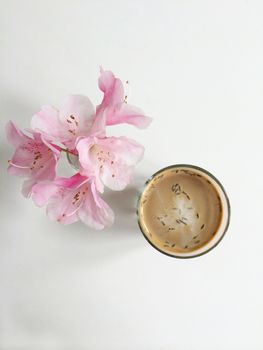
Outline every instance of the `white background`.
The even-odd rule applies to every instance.
[[[116,1],[0,0],[1,197],[0,270],[0,350],[73,349],[112,350],[194,350],[263,349],[263,305],[262,256],[263,232],[261,219],[263,210],[263,145],[262,136],[263,94],[263,1],[238,0],[198,1],[181,0],[167,1]],[[112,228],[101,232],[94,231],[79,223],[64,227],[49,221],[44,212],[20,195],[21,179],[8,176],[6,172],[7,160],[12,156],[12,147],[6,144],[4,130],[7,120],[12,119],[22,128],[28,127],[32,115],[44,104],[59,105],[61,99],[68,93],[87,94],[95,104],[100,103],[101,95],[97,87],[99,65],[111,70],[122,79],[131,81],[132,93],[128,101],[141,107],[155,120],[148,130],[139,130],[129,126],[114,127],[110,132],[116,135],[129,135],[146,146],[145,158],[137,168],[135,181],[125,192],[108,194],[107,199],[116,212],[117,220]],[[181,162],[199,165],[212,172],[224,184],[232,205],[232,218],[229,231],[218,247],[207,255],[189,260],[172,259],[154,250],[146,241],[138,229],[134,209],[138,190],[146,178],[161,167]]]

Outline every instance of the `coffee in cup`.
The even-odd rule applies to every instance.
[[[229,224],[230,214],[230,206],[228,198],[224,189],[220,182],[211,174],[207,171],[197,166],[181,164],[183,165],[175,165],[162,169],[153,175],[146,183],[138,202],[138,223],[143,234],[150,244],[161,252],[173,257],[182,258],[189,258],[199,256],[209,251],[219,243],[227,230]]]

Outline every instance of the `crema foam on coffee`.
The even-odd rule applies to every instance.
[[[174,167],[167,168],[159,172],[147,183],[139,202],[139,223],[142,230],[147,239],[158,249],[172,255],[190,255],[208,244],[216,235],[222,223],[224,201],[221,196],[224,194],[216,182],[207,174],[197,169],[181,166],[183,167]]]

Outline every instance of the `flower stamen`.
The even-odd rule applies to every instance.
[[[21,166],[14,163],[10,161],[8,161],[9,164],[15,167],[23,169],[31,169],[31,167],[27,166]]]

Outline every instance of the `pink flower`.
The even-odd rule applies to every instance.
[[[126,123],[131,124],[137,127],[142,129],[147,127],[151,123],[152,119],[144,115],[144,114],[140,109],[136,107],[126,103],[126,99],[124,95],[124,90],[123,85],[120,79],[116,78],[111,71],[104,71],[101,67],[101,74],[99,78],[99,88],[104,94],[103,100],[101,104],[97,106],[96,113],[96,118],[101,117],[105,112],[105,119],[106,125],[113,125],[122,123]]]
[[[124,89],[121,80],[115,77],[111,71],[103,71],[101,68],[101,74],[99,78],[99,87],[104,94],[102,103],[98,106],[95,113],[94,108],[88,97],[80,95],[71,95],[66,98],[59,110],[51,106],[45,106],[37,113],[32,118],[31,125],[33,129],[41,133],[46,140],[51,141],[58,141],[65,145],[69,149],[74,150],[79,137],[86,137],[94,134],[98,135],[105,136],[105,126],[123,123],[131,124],[140,128],[145,128],[151,123],[151,118],[147,117],[140,109],[126,103],[124,93]]]
[[[60,109],[58,110],[51,106],[45,106],[36,114],[32,118],[31,125],[33,129],[41,133],[46,140],[54,141],[58,141],[62,143],[70,149],[75,149],[75,143],[77,138],[81,136],[88,136],[95,116],[94,108],[88,97],[80,95],[69,95],[64,101]]]
[[[21,131],[11,122],[7,125],[7,138],[16,148],[8,168],[10,174],[25,177],[22,191],[25,196],[32,197],[36,204],[40,206],[47,204],[47,212],[49,217],[64,224],[69,224],[79,220],[96,229],[101,229],[112,224],[114,217],[112,210],[98,194],[104,190],[104,185],[114,190],[123,190],[132,179],[134,166],[143,157],[144,147],[132,140],[125,137],[106,137],[106,126],[122,123],[128,123],[140,128],[146,128],[151,121],[141,110],[127,103],[122,82],[109,71],[102,70],[99,79],[99,88],[104,94],[101,104],[97,106],[96,112],[88,97],[80,95],[71,95],[66,98],[59,109],[49,106],[45,106],[32,117],[30,135],[29,137]],[[70,163],[76,165],[80,172],[69,178],[56,177],[56,169],[61,150],[67,152]]]
[[[38,206],[42,206],[48,203],[47,209],[47,213],[50,219],[65,224],[70,224],[79,220],[91,227],[97,229],[101,229],[112,224],[114,220],[114,214],[110,207],[107,204],[99,195],[93,180],[83,176],[78,173],[69,178],[58,177],[54,182],[44,182],[34,185],[32,192],[32,198]]]
[[[144,151],[144,147],[132,140],[125,137],[117,137],[99,138],[95,136],[81,139],[77,144],[77,148],[79,155],[79,160],[81,167],[80,171],[82,175],[89,175],[95,177],[96,185],[99,191],[103,192],[103,184],[114,190],[123,190],[131,180],[133,173],[134,165],[142,158]]]
[[[56,168],[57,162],[60,156],[60,152],[53,145],[46,142],[39,133],[32,131],[32,137],[27,136],[21,131],[10,121],[6,127],[8,141],[16,147],[15,152],[12,158],[9,162],[8,170],[9,174],[27,178],[23,185],[22,192],[25,196],[30,196],[32,187],[39,181],[48,180],[53,180],[56,175]]]

